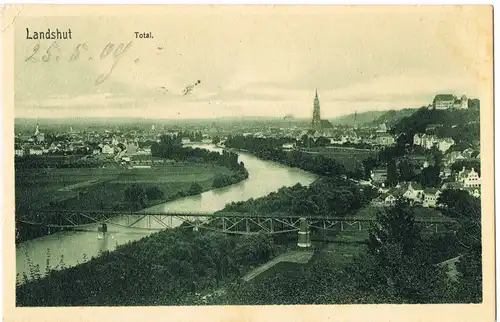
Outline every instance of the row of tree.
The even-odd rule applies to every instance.
[[[142,209],[148,206],[148,201],[160,200],[165,199],[164,192],[155,186],[151,187],[144,187],[137,184],[133,184],[126,188],[124,195],[124,199],[127,204],[131,209],[136,210]],[[203,191],[203,187],[198,182],[193,182],[189,187],[187,191],[179,191],[177,196],[182,197],[199,194]]]
[[[281,163],[291,167],[295,167],[321,175],[330,176],[335,176],[346,175],[352,178],[360,178],[363,172],[358,169],[352,171],[347,171],[344,166],[332,158],[328,158],[321,155],[312,155],[299,151],[285,151],[281,148],[284,143],[288,143],[290,139],[282,138],[259,138],[239,136],[234,136],[227,139],[225,143],[227,147],[246,150],[260,158]]]
[[[241,170],[243,171],[244,165],[242,162],[238,163],[238,156],[236,153],[225,151],[222,154],[214,151],[209,151],[205,149],[197,148],[183,147],[182,145],[180,136],[172,136],[164,135],[160,137],[160,142],[156,142],[151,147],[152,156],[181,161],[197,161],[217,164],[226,167],[230,169]]]
[[[343,216],[368,204],[377,193],[374,189],[367,187],[361,188],[349,180],[345,180],[340,178],[320,178],[314,182],[309,186],[305,186],[298,184],[292,187],[283,187],[267,196],[256,199],[250,199],[246,201],[234,202],[227,205],[222,211],[246,213],[281,213],[305,215]]]

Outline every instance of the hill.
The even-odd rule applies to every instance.
[[[453,109],[439,110],[431,108],[423,107],[419,109],[414,113],[401,119],[395,123],[391,130],[394,134],[405,133],[408,138],[412,138],[415,133],[428,133],[442,138],[451,137],[458,144],[465,147],[477,144],[479,142],[480,130],[480,114],[479,106],[474,106],[468,109],[460,110]]]
[[[391,127],[397,123],[402,119],[406,117],[410,116],[418,110],[414,108],[406,108],[408,109],[397,110],[393,110],[387,111],[383,114],[378,117],[378,118],[371,122],[371,125],[379,125],[383,123],[385,123],[390,127]]]
[[[356,122],[358,125],[362,125],[370,123],[377,119],[382,115],[388,112],[386,111],[370,111],[366,112],[358,113],[356,118]],[[349,126],[353,126],[355,114],[354,113],[352,114],[344,115],[331,120],[331,123],[334,125],[340,126],[344,125]]]
[[[331,121],[332,124],[338,126],[353,126],[355,117],[356,117],[356,124],[361,126],[366,125],[379,125],[385,122],[390,126],[394,125],[396,123],[401,119],[414,113],[418,109],[403,109],[401,110],[370,111],[356,114],[350,114],[346,115],[336,118]]]

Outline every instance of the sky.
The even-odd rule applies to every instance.
[[[15,24],[15,117],[140,117],[173,119],[253,116],[280,117],[291,114],[299,118],[311,118],[315,88],[319,94],[322,118],[331,118],[356,112],[420,107],[431,103],[435,94],[444,93],[481,98],[485,90],[481,82],[488,64],[488,39],[477,22],[483,13],[458,7],[306,7],[244,7],[222,8],[209,5],[202,10],[187,6],[157,11],[154,15],[143,14],[87,16],[19,17]],[[31,33],[50,30],[72,31],[72,40],[40,40],[26,39],[27,27]],[[154,38],[136,39],[136,32],[151,32]],[[184,91],[190,84],[193,89],[184,96]],[[80,55],[74,55],[79,44]]]

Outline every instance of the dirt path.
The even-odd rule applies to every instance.
[[[253,270],[242,278],[246,282],[247,282],[279,263],[282,262],[290,262],[306,264],[311,258],[314,252],[310,250],[294,250],[281,255],[262,265]]]

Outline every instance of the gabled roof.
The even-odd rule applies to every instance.
[[[422,185],[416,182],[410,182],[410,184],[412,188],[412,189],[417,190],[423,190],[423,187],[421,186]]]
[[[433,188],[426,188],[425,190],[424,188],[424,193],[430,195],[434,195],[438,193],[439,191],[439,189]]]
[[[396,197],[402,196],[406,191],[406,189],[396,188],[392,188],[388,191],[388,195],[389,194]]]
[[[435,96],[434,101],[453,101],[455,100],[455,96],[451,94],[439,94]]]
[[[462,183],[458,182],[447,182],[442,185],[443,189],[455,189],[457,190],[462,188],[463,187]]]

